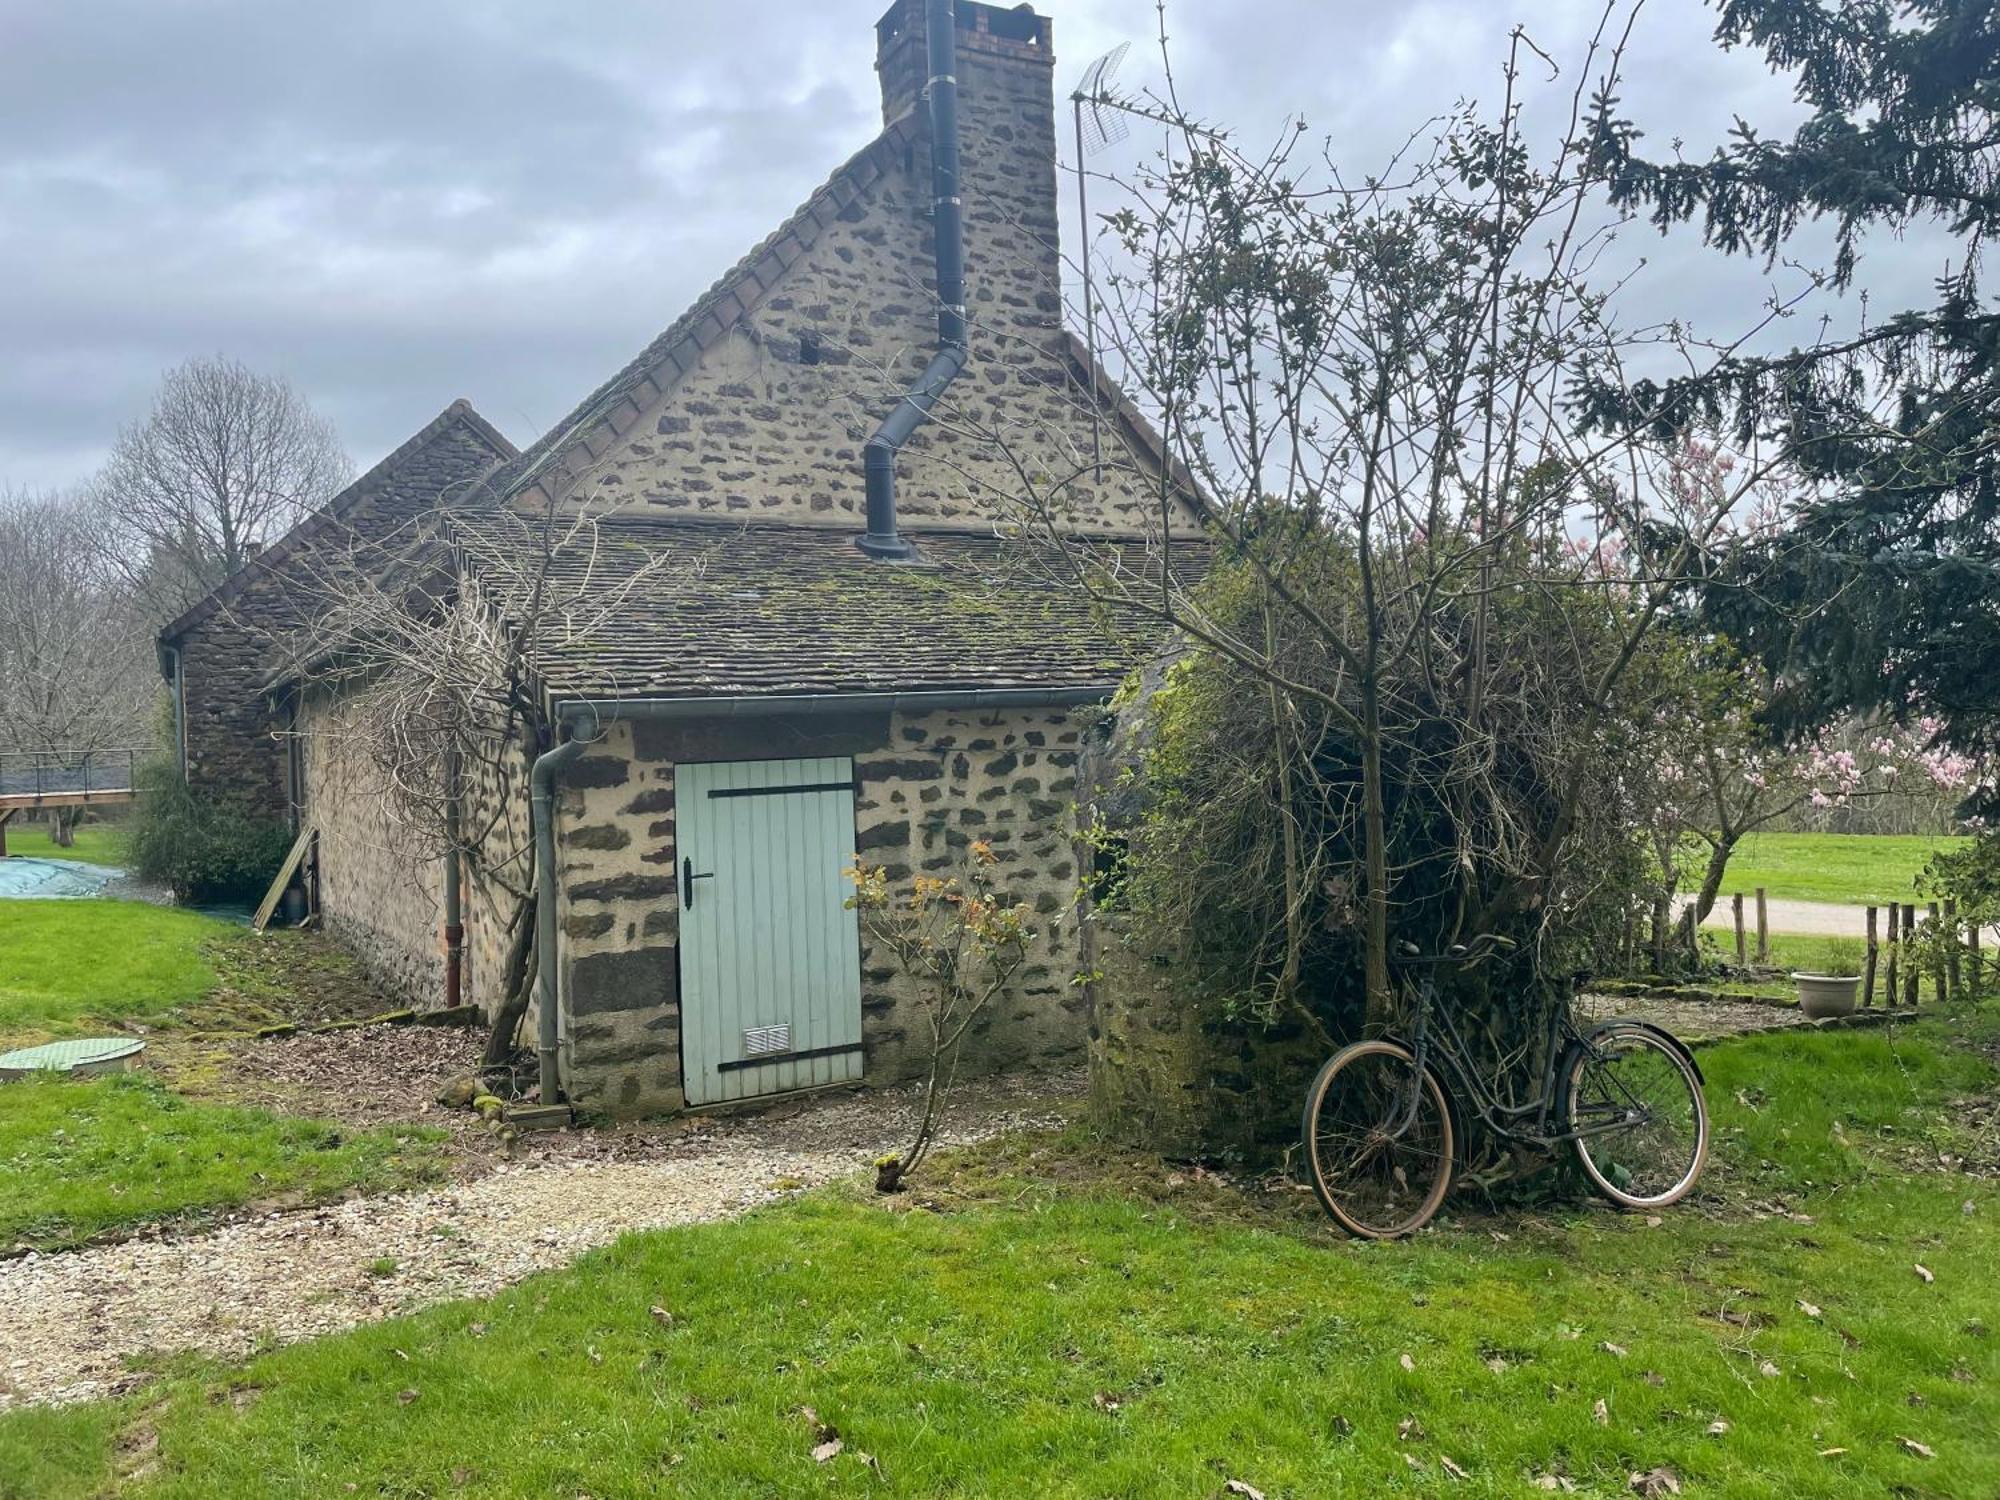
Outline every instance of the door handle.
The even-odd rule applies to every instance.
[[[714,878],[714,872],[693,872],[691,859],[684,856],[682,863],[682,875],[681,890],[685,909],[692,910],[694,906],[694,882],[700,879]]]

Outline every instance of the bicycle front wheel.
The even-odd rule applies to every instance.
[[[1604,1197],[1628,1209],[1647,1210],[1674,1204],[1692,1188],[1704,1165],[1709,1145],[1709,1120],[1698,1074],[1683,1048],[1660,1033],[1641,1024],[1613,1022],[1573,1045],[1563,1067],[1559,1112],[1575,1136],[1574,1144],[1582,1170]]]
[[[1427,1067],[1420,1072],[1408,1049],[1389,1041],[1365,1041],[1345,1048],[1324,1065],[1307,1092],[1302,1125],[1305,1158],[1312,1187],[1328,1213],[1350,1234],[1369,1239],[1395,1238],[1416,1231],[1436,1213],[1449,1188],[1455,1141],[1444,1091]]]

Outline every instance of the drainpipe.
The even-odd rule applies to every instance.
[[[557,890],[554,827],[554,784],[557,773],[577,758],[597,736],[596,713],[585,709],[592,729],[587,737],[577,733],[577,721],[567,721],[572,736],[537,757],[530,772],[531,812],[535,848],[537,905],[538,1051],[540,1104],[555,1105],[559,1093],[558,1070],[559,1026],[557,991]]]
[[[934,251],[937,286],[939,350],[920,377],[866,443],[863,456],[867,530],[855,543],[868,556],[889,560],[908,560],[916,556],[912,543],[898,534],[895,492],[895,459],[903,443],[926,419],[968,359],[963,254],[955,66],[956,30],[953,0],[929,0],[926,8],[928,77],[926,90],[931,130]]]
[[[460,799],[462,794],[460,759],[456,750],[447,751],[445,770],[444,832],[447,845],[443,867],[444,932],[446,953],[445,1006],[453,1010],[461,1004],[464,939],[462,912],[460,835],[461,823]]]
[[[173,738],[177,769],[184,780],[186,773],[185,698],[182,650],[180,645],[161,643],[159,648],[162,670],[170,685],[173,714]],[[171,668],[167,668],[166,657],[171,657]]]

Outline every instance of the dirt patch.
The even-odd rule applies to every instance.
[[[1580,1025],[1614,1017],[1630,1017],[1658,1024],[1690,1044],[1732,1036],[1811,1025],[1795,1007],[1733,1001],[1708,1001],[1585,994],[1578,997],[1577,1014]]]

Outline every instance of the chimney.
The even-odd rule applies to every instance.
[[[1036,107],[1047,116],[1051,153],[1053,148],[1053,73],[1052,22],[1024,3],[1011,9],[970,0],[957,0],[960,114],[976,114],[984,106]],[[882,90],[884,123],[891,122],[918,104],[926,81],[925,0],[897,0],[877,24],[877,69]]]

